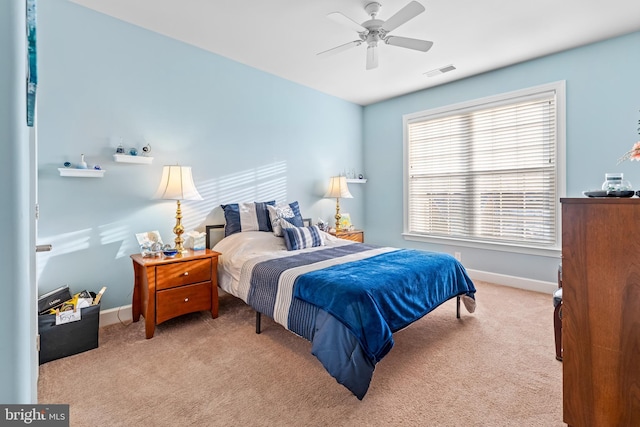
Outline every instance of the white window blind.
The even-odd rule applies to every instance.
[[[557,106],[555,89],[523,95],[449,111],[414,115],[405,121],[406,179],[405,233],[437,237],[544,248],[558,246],[557,208],[558,194]]]

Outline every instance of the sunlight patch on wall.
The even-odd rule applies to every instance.
[[[114,258],[128,257],[130,253],[138,252],[139,248],[135,245],[133,246],[127,243],[132,242],[131,238],[136,232],[132,231],[130,226],[128,226],[123,223],[113,223],[104,225],[98,227],[101,246],[115,243],[120,245]]]
[[[196,182],[196,186],[204,201],[190,204],[190,208],[198,212],[192,212],[189,216],[185,215],[185,204],[183,204],[183,224],[186,230],[190,230],[203,228],[205,224],[222,223],[224,218],[220,204],[275,200],[284,203],[287,199],[287,166],[285,161],[278,161],[269,164],[200,182]]]
[[[52,245],[52,251],[39,253],[37,259],[37,278],[41,275],[48,262],[54,257],[88,249],[90,247],[90,243],[92,236],[92,229],[89,228],[49,237],[47,238],[47,242]]]

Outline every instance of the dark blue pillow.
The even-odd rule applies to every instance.
[[[293,212],[294,216],[293,218],[287,218],[287,221],[294,225],[298,227],[302,227],[304,226],[304,222],[300,211],[299,205],[297,201],[293,201],[295,202],[289,203],[289,205]]]
[[[324,246],[325,242],[322,234],[317,226],[301,227],[297,227],[290,225],[287,221],[283,221],[282,225],[283,229],[282,229],[285,242],[288,251],[296,250],[314,247]]]
[[[225,216],[225,237],[243,231],[273,231],[271,225],[267,208],[268,205],[275,205],[275,200],[271,201],[265,202],[238,203],[234,204],[221,205]]]

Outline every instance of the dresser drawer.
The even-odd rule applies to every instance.
[[[211,310],[211,290],[212,286],[211,282],[198,283],[200,284],[189,285],[157,292],[156,297],[157,298],[156,305],[157,309],[156,316],[156,323],[158,324],[177,316],[188,313],[207,310]]]
[[[158,290],[173,288],[179,286],[207,281],[211,281],[211,259],[200,259],[161,265],[156,266],[156,275],[157,279],[156,288]]]

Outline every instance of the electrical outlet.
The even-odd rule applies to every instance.
[[[454,252],[454,256],[457,261],[461,262],[461,252]]]

